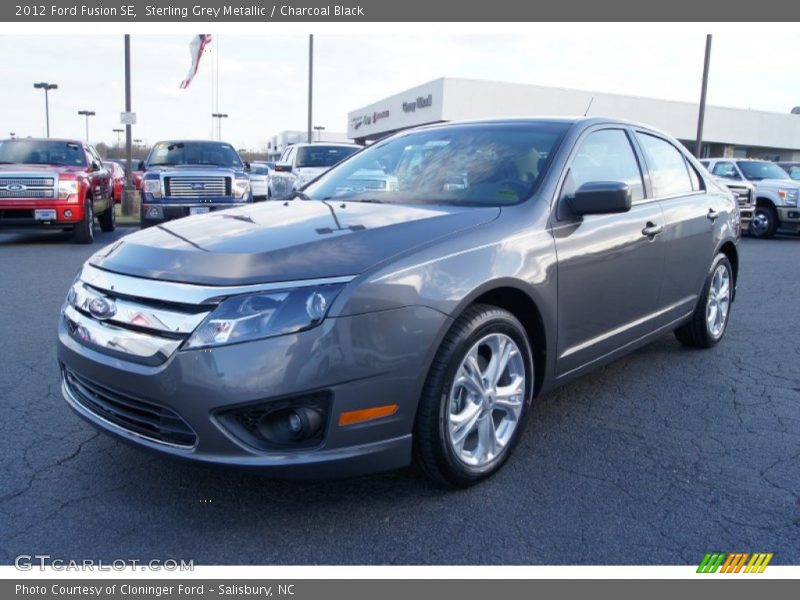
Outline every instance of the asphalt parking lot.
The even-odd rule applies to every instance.
[[[796,309],[800,292],[800,236],[742,241],[740,287],[726,339],[713,351],[686,351],[670,336],[537,401],[517,453],[496,477],[472,489],[454,492],[432,486],[411,470],[353,480],[326,482],[286,482],[172,462],[139,451],[101,435],[71,412],[60,397],[54,347],[56,318],[67,288],[82,261],[94,250],[132,230],[119,229],[115,234],[98,234],[94,247],[72,245],[60,235],[0,235],[0,394],[4,418],[0,443],[0,563],[9,564],[20,554],[47,554],[60,559],[183,559],[208,564],[698,564],[706,551],[774,552],[774,564],[800,564],[800,324]]]

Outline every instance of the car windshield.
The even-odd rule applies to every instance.
[[[561,122],[529,122],[525,123],[487,124],[450,126],[401,134],[370,146],[358,155],[336,167],[303,190],[310,199],[327,199],[414,204],[423,203],[494,206],[516,204],[531,197],[547,169],[550,159],[569,124]]]
[[[40,140],[16,140],[0,142],[0,164],[32,164],[70,166],[86,166],[84,151],[80,144],[72,142]]]
[[[269,171],[267,165],[256,164],[252,164],[250,169],[250,173],[254,175],[267,175]]]
[[[360,149],[357,147],[339,146],[313,145],[298,148],[298,152],[295,167],[331,167]]]
[[[160,142],[153,147],[147,162],[148,166],[194,165],[199,166],[219,166],[239,169],[243,167],[243,163],[234,148],[228,144],[211,142]]]
[[[738,165],[743,174],[748,180],[757,181],[765,179],[789,179],[789,175],[777,165],[773,163],[764,161],[738,161]]]

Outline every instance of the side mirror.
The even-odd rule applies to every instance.
[[[101,167],[100,166],[97,161],[93,161],[90,164],[90,168],[88,169],[92,172],[94,172],[99,171]]]
[[[629,211],[631,207],[631,189],[625,182],[611,182],[599,181],[586,183],[580,186],[574,195],[566,200],[569,206],[577,215],[621,213]]]
[[[276,172],[291,172],[292,170],[292,165],[289,163],[276,163],[274,170]]]
[[[245,172],[249,172],[251,170],[251,166],[249,161],[244,161],[244,170]]]
[[[136,170],[140,171],[144,171],[146,170],[146,166],[144,161],[142,160],[138,161],[138,162]]]

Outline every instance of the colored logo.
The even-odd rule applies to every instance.
[[[27,186],[23,184],[10,184],[6,186],[6,190],[13,192],[19,192],[27,190]]]
[[[746,573],[763,573],[773,556],[773,553],[707,553],[696,570],[697,573],[737,573],[741,572]]]
[[[95,318],[99,320],[104,320],[113,316],[116,312],[116,307],[114,303],[104,298],[98,297],[91,300],[88,306],[89,313]]]

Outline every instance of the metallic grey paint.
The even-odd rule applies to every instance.
[[[182,220],[135,234],[89,260],[94,272],[122,273],[146,287],[155,279],[162,288],[172,281],[191,289],[219,286],[277,285],[281,282],[333,277],[351,278],[320,326],[300,333],[204,350],[178,350],[163,365],[141,365],[88,348],[60,325],[58,353],[61,364],[102,385],[166,405],[184,417],[198,434],[198,446],[190,451],[172,449],[107,425],[66,397],[84,418],[126,440],[171,454],[217,464],[268,467],[285,476],[334,476],[395,468],[410,462],[411,436],[417,404],[431,362],[448,328],[464,309],[485,294],[528,299],[517,316],[524,322],[536,323],[537,393],[542,393],[643,344],[689,320],[715,255],[722,249],[735,255],[739,234],[737,203],[684,151],[685,159],[696,168],[705,190],[673,198],[653,199],[645,170],[646,198],[622,214],[559,217],[563,181],[577,142],[590,130],[607,127],[652,131],[637,125],[596,118],[576,120],[564,137],[533,199],[503,209],[313,202],[268,203]],[[247,447],[216,422],[215,411],[237,405],[274,400],[314,390],[333,391],[333,412],[321,448],[275,453]],[[401,407],[393,416],[345,428],[334,424],[339,412],[392,403]]]

